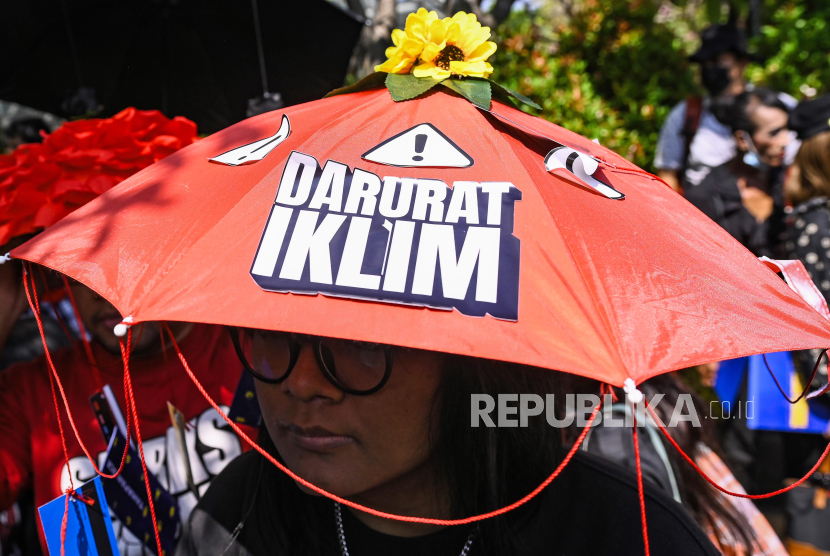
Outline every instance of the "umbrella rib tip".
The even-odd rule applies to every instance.
[[[636,405],[642,402],[644,398],[644,394],[636,386],[636,384],[632,378],[627,378],[624,382],[623,389],[627,396],[629,402]]]
[[[131,315],[124,318],[121,323],[117,324],[114,328],[113,333],[118,337],[124,337],[127,333],[129,329],[134,321],[133,317]]]

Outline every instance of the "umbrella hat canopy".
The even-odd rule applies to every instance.
[[[390,344],[509,361],[565,371],[620,385],[629,377],[639,383],[652,376],[694,364],[757,353],[830,346],[830,323],[788,288],[783,281],[680,196],[612,152],[555,125],[494,101],[491,115],[452,93],[436,89],[413,101],[394,103],[385,88],[333,97],[252,118],[201,141],[149,167],[14,251],[12,255],[54,268],[90,286],[135,321],[182,320],[279,330]],[[258,252],[272,210],[301,212],[285,202],[302,189],[300,157],[309,164],[335,161],[349,176],[370,173],[395,183],[417,180],[417,187],[438,179],[454,190],[487,182],[509,183],[517,190],[506,232],[516,239],[515,284],[501,283],[513,276],[499,265],[498,297],[517,292],[516,315],[477,316],[461,303],[450,311],[375,300],[381,287],[351,298],[268,291],[252,266]],[[443,137],[467,157],[453,167],[398,167],[366,160],[413,127],[413,153],[429,154],[429,142]],[[606,160],[593,175],[626,195],[624,201],[613,200],[545,168],[544,157],[555,142]],[[207,161],[229,150],[274,135],[283,125],[283,114],[290,120],[290,135],[257,163],[234,167]],[[449,292],[444,275],[456,260],[440,254],[432,290]],[[468,299],[486,278],[484,249],[478,254],[477,277],[468,282]],[[435,219],[425,211],[420,223],[447,223],[450,200]],[[289,186],[280,205],[274,202],[284,176],[301,176]],[[462,267],[463,244],[476,234],[466,229],[454,236]],[[344,218],[357,219],[366,209],[365,201],[359,215],[342,208]],[[509,257],[509,241],[502,244],[501,259]],[[338,277],[336,257],[329,272]],[[405,286],[409,293],[413,279],[410,271]],[[269,280],[281,274],[279,261]],[[390,273],[381,244],[384,272]],[[311,270],[303,261],[305,280]],[[319,290],[342,296],[343,291]],[[287,257],[284,244],[278,258]]]

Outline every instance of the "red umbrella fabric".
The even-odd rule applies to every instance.
[[[419,99],[395,103],[385,88],[333,97],[252,118],[203,140],[147,168],[12,252],[12,256],[51,267],[93,288],[135,321],[180,320],[270,329],[375,342],[516,362],[574,373],[619,386],[629,377],[638,383],[663,372],[749,354],[830,346],[830,324],[749,252],[675,192],[609,150],[560,127],[494,101],[491,114],[439,86]],[[614,201],[558,172],[547,173],[543,157],[558,143],[605,161],[593,175],[626,196]],[[227,151],[270,137],[265,158],[249,149]],[[233,166],[207,160],[225,153],[224,159],[250,157],[252,164]],[[407,188],[411,189],[409,213],[399,214]],[[280,136],[285,115],[290,123],[290,136]]]

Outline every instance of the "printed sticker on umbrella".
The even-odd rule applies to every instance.
[[[566,171],[569,176],[574,176],[581,182],[596,190],[611,199],[620,200],[624,199],[625,195],[609,185],[602,182],[592,176],[598,167],[597,161],[590,157],[571,148],[562,146],[555,148],[549,152],[545,158],[545,167],[549,172],[558,171]]]
[[[362,155],[364,159],[381,164],[402,167],[456,167],[463,168],[470,167],[474,164],[474,160],[452,140],[430,123],[423,123],[402,132],[384,141]]]
[[[269,137],[241,146],[209,159],[211,161],[233,166],[255,163],[263,159],[289,136],[291,129],[289,120],[287,116],[283,115],[280,128],[277,133]]]
[[[454,308],[465,315],[482,316],[486,314],[509,321],[518,319],[518,295],[520,240],[513,236],[514,203],[521,199],[521,192],[510,182],[455,181],[452,188],[440,180],[376,175],[330,159],[322,168],[313,156],[293,151],[285,165],[274,203],[250,273],[260,287],[269,291],[329,295],[450,310]]]

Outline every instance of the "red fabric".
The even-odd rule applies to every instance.
[[[111,118],[82,120],[64,124],[45,138],[42,144],[22,145],[9,155],[0,155],[0,246],[13,237],[31,233],[50,226],[59,220],[133,174],[196,140],[196,124],[179,116],[171,121],[158,111],[144,111],[128,108]]]
[[[0,462],[0,509],[10,506],[23,488],[33,487],[37,507],[62,494],[68,482],[45,360],[41,358],[34,362],[14,366],[0,373]],[[209,406],[188,377],[174,351],[146,359],[131,357],[131,374],[149,467],[176,496],[183,493],[166,475],[172,471],[166,458],[166,447],[173,437],[167,405],[168,399],[189,419],[204,415]],[[230,406],[242,368],[227,333],[220,327],[197,325],[180,344],[203,384],[220,405]],[[71,410],[83,441],[92,454],[100,459],[106,445],[89,402],[89,397],[98,387],[80,345],[53,353],[53,359],[69,400]],[[96,358],[100,365],[103,380],[111,386],[122,412],[126,416],[121,356],[108,353],[93,343]],[[61,408],[71,468],[76,487],[94,474],[68,424],[65,409]]]
[[[439,88],[419,99],[395,104],[384,89],[339,96],[264,114],[237,124],[163,160],[95,200],[11,254],[58,270],[88,285],[136,320],[184,320],[274,329],[384,343],[524,363],[583,375],[620,386],[629,376],[639,383],[652,376],[696,364],[761,353],[830,346],[830,325],[770,270],[697,209],[656,179],[629,170],[635,167],[614,153],[556,125],[495,102],[492,110],[534,131],[534,136]],[[524,194],[516,205],[514,235],[522,241],[518,322],[465,316],[455,311],[440,311],[326,297],[274,293],[260,290],[249,274],[286,159],[293,149],[313,156],[319,161],[334,160],[384,176],[438,179],[444,181],[510,181]],[[421,123],[432,123],[476,161],[470,168],[398,168],[366,162],[361,155],[388,138]],[[596,174],[627,196],[616,202],[545,171],[542,157],[555,145],[538,134],[603,158],[618,168],[602,164]],[[291,135],[261,162],[235,168],[206,160],[233,148],[274,134],[284,113],[291,119]]]
[[[812,307],[826,319],[830,320],[830,310],[824,297],[811,278],[803,263],[799,260],[772,260],[762,256],[761,260],[770,268],[775,272],[783,274],[791,288],[797,293]]]

